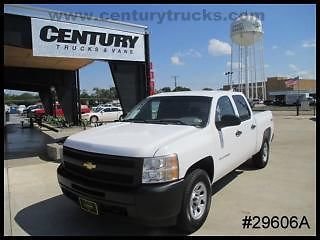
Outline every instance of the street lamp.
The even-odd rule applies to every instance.
[[[55,119],[56,117],[56,103],[55,96],[56,90],[54,86],[51,86],[50,89],[51,93],[53,97],[53,102],[54,106],[53,104],[54,108],[53,112]]]
[[[227,77],[229,89],[229,91],[232,87],[230,84],[230,75],[234,74],[232,73],[234,72],[228,72],[230,71],[224,73]]]

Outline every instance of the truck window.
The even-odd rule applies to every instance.
[[[241,121],[245,121],[251,118],[250,110],[247,103],[246,102],[243,96],[239,95],[233,95],[232,97],[236,105],[237,109],[239,113],[239,118],[240,116]]]
[[[131,110],[127,115],[123,121],[145,120],[143,121],[158,124],[180,124],[204,127],[206,126],[209,116],[210,108],[212,99],[211,97],[195,96],[164,96],[162,97],[155,97],[149,98],[141,104],[138,105]]]
[[[227,115],[235,115],[235,113],[233,107],[229,98],[230,97],[224,96],[222,97],[220,97],[217,103],[216,111],[215,116],[215,121],[220,123],[222,116]]]
[[[158,112],[160,101],[154,101],[151,103],[152,119],[157,119]]]

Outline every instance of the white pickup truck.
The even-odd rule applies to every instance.
[[[63,160],[57,171],[59,184],[64,194],[79,204],[82,209],[97,215],[107,212],[126,216],[150,225],[176,225],[185,232],[191,233],[201,227],[207,216],[210,208],[212,191],[211,185],[249,159],[253,159],[254,164],[258,169],[266,166],[269,156],[269,145],[272,141],[274,129],[271,111],[253,113],[246,99],[242,93],[229,91],[190,91],[181,92],[162,93],[148,97],[133,108],[122,120],[72,135],[66,139],[63,149]]]

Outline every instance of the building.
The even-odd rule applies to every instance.
[[[316,80],[310,79],[302,79],[298,80],[296,84],[291,86],[286,86],[285,82],[289,79],[286,77],[267,77],[266,87],[267,99],[270,100],[276,100],[283,101],[286,95],[301,94],[306,94],[312,97],[316,98]],[[241,91],[245,94],[245,84],[240,85],[238,84],[233,84],[231,88],[235,91]],[[257,82],[257,88],[258,98],[262,100],[263,93],[262,95],[263,86],[262,82]],[[224,85],[222,89],[225,90],[229,90],[231,85]],[[253,91],[255,91],[255,83],[253,83]],[[249,83],[249,89],[251,92],[251,83]]]
[[[316,80],[308,79],[299,79],[295,85],[287,86],[286,86],[285,82],[289,79],[286,77],[270,77],[268,78],[267,79],[266,85],[267,97],[268,99],[273,100],[284,101],[284,100],[287,95],[306,94],[312,97],[316,97]]]
[[[68,19],[52,20],[51,16],[64,13],[53,10],[33,7],[27,5],[4,4],[4,89],[38,92],[46,112],[53,116],[54,104],[56,96],[62,107],[66,121],[75,125],[81,124],[80,80],[80,69],[94,61],[101,61],[110,67],[112,78],[123,110],[126,114],[139,102],[148,96],[150,91],[150,66],[149,33],[148,27],[139,25],[100,18],[81,19],[74,16]],[[107,82],[108,76],[105,76]]]
[[[262,99],[263,99],[263,83],[261,82],[257,82],[257,98]],[[245,83],[241,84],[243,85],[237,84],[233,84],[232,87],[233,91],[243,92],[245,95]],[[255,90],[256,86],[254,82],[253,84],[253,88],[251,87],[251,83],[249,83],[249,91],[251,96],[255,96]],[[230,85],[224,85],[222,89],[223,90],[230,90]],[[253,95],[251,92],[252,90],[254,93]]]

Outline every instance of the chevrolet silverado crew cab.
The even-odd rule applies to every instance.
[[[256,168],[264,168],[268,162],[269,154],[269,145],[273,137],[274,126],[271,111],[253,113],[245,96],[241,92],[223,91],[190,91],[188,92],[178,92],[162,93],[148,97],[134,107],[122,120],[91,129],[72,135],[65,140],[63,148],[63,160],[57,171],[59,184],[64,194],[69,198],[75,201],[84,210],[98,215],[107,212],[125,216],[145,224],[162,226],[176,225],[185,232],[191,233],[201,227],[207,216],[210,208],[212,191],[212,184],[251,158]]]

